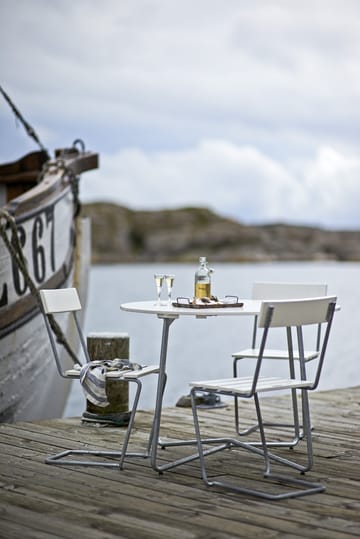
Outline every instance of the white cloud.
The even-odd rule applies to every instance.
[[[358,30],[360,3],[356,0],[305,0],[301,2],[246,0],[136,0],[105,0],[101,3],[90,0],[16,0],[0,0],[0,52],[1,83],[30,122],[41,134],[46,146],[63,146],[79,136],[102,156],[101,193],[138,207],[172,206],[201,204],[245,220],[295,219],[337,226],[360,226],[360,219],[354,208],[358,190],[356,179],[360,116],[360,34]],[[15,139],[5,131],[4,108],[0,101],[0,157],[15,149]]]
[[[145,152],[138,149],[124,149],[115,154],[102,156],[101,170],[82,183],[82,198],[86,201],[98,199],[112,201],[137,209],[156,209],[186,206],[207,206],[221,213],[249,223],[254,222],[281,221],[329,226],[352,227],[359,221],[357,204],[360,199],[360,188],[358,180],[360,173],[360,159],[345,156],[330,148],[322,148],[312,160],[302,164],[295,173],[294,167],[287,167],[252,147],[242,147],[220,140],[205,140],[192,149],[167,152]]]
[[[360,197],[360,185],[359,181],[360,173],[360,157],[346,156],[337,151],[332,148],[325,147],[320,148],[316,157],[305,174],[304,185],[308,199],[312,201],[313,211],[317,211],[320,221],[336,222],[345,224],[358,223],[358,208]]]

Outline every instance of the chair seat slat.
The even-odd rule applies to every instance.
[[[189,384],[193,387],[207,391],[208,390],[215,390],[227,392],[234,394],[237,393],[241,394],[250,392],[252,388],[253,377],[247,377],[245,378],[233,378],[213,380],[206,381],[192,382]],[[262,392],[285,389],[311,387],[312,382],[308,380],[291,379],[287,378],[267,377],[269,378],[260,378],[257,383],[256,392]]]
[[[282,349],[266,349],[262,357],[266,359],[270,359],[289,360],[289,354],[288,350]],[[259,354],[259,348],[248,348],[232,354],[232,358],[253,358],[257,359]],[[309,351],[304,351],[304,357],[305,361],[309,361],[318,357],[319,353],[320,352],[313,350]],[[298,350],[294,350],[293,354],[294,360],[300,360],[300,355]]]
[[[158,373],[160,368],[156,365],[152,365],[150,366],[145,366],[140,369],[125,371],[117,370],[119,371],[108,371],[105,376],[108,378],[130,379],[139,378],[148,374],[153,373]]]

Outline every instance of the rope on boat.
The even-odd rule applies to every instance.
[[[67,177],[72,191],[73,199],[75,208],[74,213],[75,219],[79,214],[81,210],[81,204],[79,194],[79,178],[73,171],[70,167],[66,165],[65,160],[60,157],[55,160],[45,162],[43,166],[37,179],[38,185],[44,178],[51,169],[62,170],[63,172],[61,179]],[[74,141],[72,148],[74,151],[78,151],[76,147],[77,143],[81,142],[82,146],[82,151],[86,150],[83,142],[79,139]]]
[[[37,301],[41,310],[42,310],[42,305],[39,291],[30,275],[28,268],[28,263],[20,243],[16,222],[14,217],[6,210],[0,208],[0,234],[11,256],[16,263],[22,274],[32,294]],[[81,365],[80,361],[75,353],[72,349],[61,328],[52,314],[48,316],[50,325],[56,337],[57,342],[62,345],[75,363]],[[6,231],[7,226],[11,231],[11,241],[10,241]]]
[[[60,159],[57,159],[58,165],[63,171],[62,178],[68,177],[71,188],[75,207],[74,214],[74,219],[78,216],[81,210],[81,206],[79,194],[79,177],[75,175],[71,168],[66,165],[64,160]]]

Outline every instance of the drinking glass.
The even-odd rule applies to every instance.
[[[167,288],[168,296],[168,305],[171,305],[171,297],[173,285],[175,277],[175,275],[170,274],[166,274],[168,275],[165,275],[165,280]]]
[[[163,283],[165,276],[164,274],[154,274],[155,281],[157,293],[157,301],[155,305],[161,306],[161,295]]]

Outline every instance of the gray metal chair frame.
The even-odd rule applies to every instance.
[[[313,297],[327,296],[327,285],[314,283],[269,282],[254,282],[252,290],[252,298],[255,299],[267,300],[302,299]],[[289,429],[293,429],[293,436],[291,440],[277,441],[268,441],[268,446],[279,446],[294,447],[302,439],[303,435],[302,426],[299,420],[299,416],[298,405],[296,395],[296,390],[292,390],[291,395],[292,405],[293,423],[266,422],[265,426]],[[239,377],[238,362],[244,359],[257,359],[259,350],[257,347],[257,338],[258,316],[255,314],[254,319],[252,335],[251,347],[232,354],[233,360],[233,377]],[[293,358],[299,362],[300,373],[301,379],[306,379],[306,363],[318,358],[321,339],[321,324],[317,325],[315,348],[311,350],[305,350],[302,358],[298,351],[294,351]],[[240,428],[240,418],[238,402],[238,398],[234,397],[234,409],[235,427],[236,431],[239,436],[245,436],[259,429],[258,423],[246,428]],[[280,360],[288,360],[288,350],[277,350],[267,348],[264,352],[263,359]],[[291,378],[295,378],[295,365],[293,361],[289,364]],[[287,333],[291,332],[291,328],[286,328],[287,336],[287,342],[291,336]]]
[[[192,382],[190,391],[192,403],[192,409],[202,477],[207,486],[217,486],[267,499],[276,500],[321,492],[326,489],[322,484],[283,475],[276,475],[271,472],[271,461],[286,465],[302,473],[309,471],[313,465],[312,433],[310,419],[310,409],[308,397],[308,392],[317,388],[322,370],[335,308],[336,297],[327,297],[307,300],[263,302],[258,322],[258,327],[263,328],[263,332],[253,376],[249,377]],[[254,399],[260,436],[260,447],[250,442],[241,441],[237,438],[218,438],[219,445],[212,448],[211,453],[234,447],[242,448],[262,456],[265,464],[264,478],[272,479],[277,482],[293,485],[295,489],[275,493],[243,487],[231,482],[209,479],[206,467],[205,455],[209,452],[202,447],[208,443],[206,439],[201,438],[200,427],[196,402],[196,395],[200,392],[249,399]],[[304,355],[304,347],[303,326],[320,323],[326,325],[320,348],[316,371],[312,381],[308,380],[292,378],[285,379],[276,377],[266,378],[260,376],[269,331],[275,327],[295,327],[299,352]],[[303,426],[306,443],[307,462],[303,464],[283,457],[270,452],[265,433],[265,424],[263,420],[260,403],[259,393],[276,391],[280,389],[300,391],[303,405]],[[288,331],[288,353],[290,363],[294,361],[294,351],[292,333]]]
[[[67,465],[96,466],[115,467],[123,470],[125,457],[136,457],[145,458],[149,457],[152,439],[152,430],[151,430],[146,450],[142,452],[128,452],[128,447],[142,387],[141,378],[149,374],[158,373],[158,366],[152,365],[129,371],[110,371],[106,374],[106,378],[123,382],[136,384],[136,389],[128,424],[121,451],[69,449],[47,457],[45,462],[48,464]],[[62,365],[49,317],[61,313],[68,313],[74,322],[84,359],[83,363],[78,356],[79,367],[85,363],[89,363],[90,359],[80,323],[76,313],[82,308],[75,288],[65,288],[67,289],[39,290],[42,304],[42,311],[51,346],[59,375],[66,379],[80,379],[80,369],[74,368],[65,370]],[[81,455],[101,457],[106,457],[110,460],[77,460],[73,458],[66,458],[71,455]],[[103,361],[92,361],[94,365],[101,365]],[[117,459],[114,463],[110,459]]]

